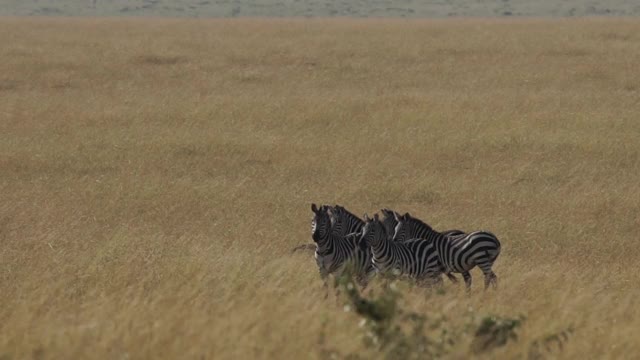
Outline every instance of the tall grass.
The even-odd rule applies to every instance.
[[[488,358],[521,356],[551,337],[575,329],[557,357],[620,358],[640,351],[634,335],[639,325],[638,251],[640,143],[638,139],[640,24],[630,20],[462,20],[440,21],[346,20],[298,20],[20,19],[5,18],[0,23],[0,216],[0,358],[320,358],[319,334],[325,329],[324,341],[343,355],[361,351],[358,323],[330,298],[326,300],[313,258],[305,252],[290,253],[291,247],[310,242],[310,203],[340,203],[358,214],[388,207],[413,213],[438,229],[490,230],[499,236],[504,249],[494,268],[500,280],[498,291],[482,292],[481,272],[473,271],[474,285],[469,297],[460,286],[447,284],[443,295],[412,288],[402,292],[402,309],[419,314],[436,313],[462,325],[467,313],[526,318],[514,343],[488,351]],[[447,353],[456,359],[469,357],[469,346]]]

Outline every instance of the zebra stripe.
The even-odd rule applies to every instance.
[[[390,240],[394,240],[395,230],[397,224],[396,215],[397,213],[393,210],[384,208],[380,210],[384,216],[383,224],[385,231],[387,235]]]
[[[405,231],[398,233],[396,228],[399,221],[400,214],[392,210],[386,209],[382,209],[382,211],[385,216],[384,223],[389,235],[389,238],[393,241],[403,242],[409,239],[422,239],[433,240],[426,237],[428,236],[422,228],[405,228]],[[457,283],[458,279],[450,272],[445,271],[444,266],[442,270],[452,283]],[[459,230],[448,230],[442,233],[446,236],[462,234],[465,232]]]
[[[376,213],[373,219],[369,219],[365,214],[365,223],[359,245],[363,248],[370,248],[372,255],[372,262],[377,271],[384,272],[388,272],[399,271],[401,275],[405,275],[419,281],[427,281],[434,282],[438,284],[442,284],[441,269],[436,250],[433,242],[421,239],[413,239],[400,242],[391,241],[390,237],[386,235],[385,225],[379,219]]]
[[[352,234],[359,234],[362,230],[363,225],[364,227],[364,221],[338,204],[337,205],[333,207],[329,207],[329,213],[333,221],[332,223],[333,228],[332,229],[333,234],[340,236],[346,236]]]
[[[482,271],[485,277],[485,291],[491,283],[497,287],[497,277],[491,267],[501,252],[501,244],[495,235],[486,231],[477,231],[467,234],[463,233],[446,235],[433,230],[430,226],[407,213],[397,219],[398,223],[396,227],[396,236],[400,238],[418,234],[422,238],[433,241],[437,251],[439,261],[445,273],[453,272],[462,274],[468,290],[472,282],[470,271],[477,265]]]
[[[409,213],[404,214],[414,219],[418,221],[406,223],[400,232],[397,226],[400,221],[401,215],[394,211],[390,214],[393,216],[395,225],[394,230],[394,241],[403,241],[406,239],[418,238],[432,240],[437,236],[441,234],[445,236],[451,236],[465,234],[462,230],[455,229],[438,232],[434,230],[427,224],[416,218],[411,217]]]
[[[388,235],[394,241],[404,241],[407,239],[421,238],[425,238],[422,228],[415,229],[411,229],[411,231],[416,231],[412,233],[404,232],[401,234],[396,234],[396,228],[400,214],[393,210],[387,209],[381,209],[384,216],[385,216],[383,222]],[[447,230],[441,233],[447,236],[463,234],[464,232],[461,230],[453,229],[451,230]]]
[[[326,278],[329,274],[340,275],[347,265],[351,264],[356,275],[356,279],[362,286],[366,286],[369,279],[375,270],[372,265],[370,251],[361,249],[357,244],[358,236],[354,234],[343,236],[337,234],[348,231],[346,226],[349,222],[342,217],[337,217],[335,209],[325,205],[322,206],[318,209],[315,204],[311,204],[314,215],[312,222],[312,237],[316,245],[316,250],[315,255],[321,278],[326,281]]]

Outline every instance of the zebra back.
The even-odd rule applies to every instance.
[[[432,227],[421,220],[413,217],[408,213],[403,214],[405,215],[395,217],[397,223],[395,231],[395,241],[403,241],[409,239],[418,238],[432,240],[441,236],[442,234],[433,229]]]
[[[408,239],[417,238],[432,240],[439,239],[439,238],[464,234],[463,230],[454,229],[441,232],[434,229],[429,225],[417,218],[413,217],[408,213],[403,214],[405,215],[395,217],[397,223],[394,235],[394,241],[404,241]]]
[[[468,234],[463,233],[436,240],[436,246],[438,250],[439,259],[447,271],[458,272],[463,272],[471,270],[474,266],[478,265],[486,275],[489,273],[492,265],[500,254],[501,248],[500,242],[494,234],[486,231],[475,231]]]

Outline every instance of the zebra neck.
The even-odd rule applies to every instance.
[[[337,236],[342,237],[353,233],[360,232],[363,225],[359,224],[354,224],[354,226],[348,227],[350,226],[345,226],[342,224],[338,225],[337,225],[332,229],[331,234]]]
[[[377,253],[383,252],[390,246],[390,242],[387,240],[385,236],[384,236],[379,239],[375,240],[375,238],[371,241],[371,245],[372,251],[376,252]]]
[[[434,244],[439,244],[446,240],[446,236],[445,236],[441,233],[434,231],[433,230],[434,234],[431,236],[431,240],[432,240]]]
[[[423,231],[419,231],[419,236],[416,237],[423,239],[432,240],[434,241],[439,238],[442,237],[442,234],[432,229],[423,229]]]
[[[342,240],[342,238],[336,235],[330,233],[325,236],[326,237],[320,239],[317,243],[317,247],[316,252],[319,254],[326,254],[331,253],[333,252],[337,242],[341,240]]]

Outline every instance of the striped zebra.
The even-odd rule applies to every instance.
[[[477,231],[467,234],[454,234],[446,235],[433,230],[430,226],[418,219],[412,217],[408,212],[403,215],[395,218],[398,222],[395,234],[396,238],[407,238],[418,237],[430,240],[434,243],[437,250],[439,261],[444,268],[444,273],[462,273],[467,289],[470,290],[472,280],[470,272],[476,265],[481,269],[485,277],[485,291],[490,284],[497,288],[497,277],[492,270],[492,266],[501,252],[501,244],[494,234],[484,231]]]
[[[369,280],[375,271],[372,264],[370,251],[361,248],[357,246],[358,234],[349,234],[345,236],[339,234],[347,231],[349,222],[344,220],[345,218],[341,217],[342,210],[337,210],[326,205],[322,205],[319,209],[314,203],[311,208],[314,213],[312,224],[312,236],[313,240],[316,244],[315,256],[321,277],[327,286],[326,279],[329,274],[340,275],[347,265],[351,264],[357,280],[361,286],[366,287]]]
[[[383,222],[388,233],[389,238],[393,241],[397,241],[401,242],[410,239],[417,239],[415,238],[425,239],[429,240],[424,233],[419,231],[411,234],[409,232],[405,231],[400,234],[396,234],[396,227],[399,221],[400,214],[392,210],[388,209],[382,209],[381,211],[385,217]],[[448,230],[441,233],[446,236],[463,234],[464,232],[460,230]],[[444,268],[442,270],[445,275],[454,283],[458,283],[458,279],[450,272],[446,272]]]
[[[377,271],[385,273],[399,271],[400,275],[404,275],[423,283],[442,284],[441,269],[435,247],[432,241],[421,239],[416,239],[406,240],[402,242],[392,241],[386,232],[384,223],[380,221],[377,213],[372,220],[365,213],[365,223],[359,245],[364,249],[370,248],[372,255],[372,262]]]

